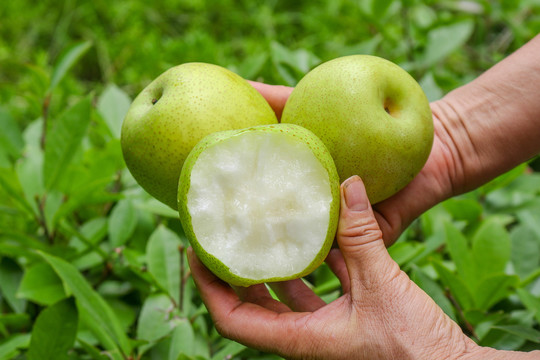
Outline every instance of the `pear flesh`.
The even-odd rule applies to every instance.
[[[219,276],[233,284],[242,285],[300,277],[310,272],[323,261],[331,245],[337,224],[339,204],[339,180],[329,154],[321,143],[317,144],[324,157],[323,163],[310,146],[320,140],[312,138],[309,144],[286,132],[276,131],[281,125],[269,127],[260,127],[221,139],[194,156],[196,159],[187,160],[181,175],[179,207],[183,226],[197,254],[206,265]],[[294,125],[283,125],[283,129],[291,129]]]

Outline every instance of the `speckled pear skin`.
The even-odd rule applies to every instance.
[[[307,275],[316,269],[323,262],[331,248],[337,230],[340,207],[340,186],[339,177],[333,159],[322,141],[310,131],[300,126],[292,124],[278,124],[252,127],[244,129],[219,132],[211,134],[202,139],[193,149],[188,156],[181,171],[178,193],[178,210],[184,231],[194,251],[207,268],[223,280],[233,285],[240,286],[248,286],[259,283],[289,280],[299,278]],[[330,220],[325,241],[317,255],[304,271],[282,278],[251,279],[237,276],[231,272],[229,268],[218,259],[207,252],[198,242],[191,223],[191,218],[187,205],[187,196],[190,186],[190,177],[192,169],[202,152],[224,140],[252,131],[281,133],[298,139],[308,145],[328,173],[333,198],[329,214]]]
[[[246,81],[238,75],[220,66],[203,63],[187,63],[169,69],[147,86],[134,100],[123,122],[121,140],[123,155],[128,168],[138,183],[152,196],[176,210],[178,181],[183,162],[195,144],[205,136],[214,132],[267,124],[274,124],[278,122],[274,112],[264,98]]]
[[[415,79],[399,66],[379,57],[364,55],[353,55],[335,59],[322,64],[310,71],[298,84],[287,101],[281,119],[281,123],[291,123],[303,126],[314,132],[327,146],[334,159],[341,182],[353,175],[358,175],[363,179],[370,201],[376,203],[385,199],[397,192],[409,183],[419,172],[427,160],[433,143],[433,121],[429,103],[423,91]]]

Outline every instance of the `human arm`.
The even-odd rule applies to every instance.
[[[354,176],[343,184],[341,190],[341,208],[337,239],[339,249],[333,249],[326,262],[341,281],[344,295],[328,305],[317,296],[300,280],[269,284],[282,301],[273,300],[264,284],[243,288],[232,288],[209,272],[190,250],[188,254],[194,280],[219,332],[224,336],[256,349],[279,354],[288,359],[461,359],[509,359],[521,360],[538,358],[540,352],[521,353],[517,352],[502,352],[478,346],[463,333],[458,325],[450,319],[432,299],[409,279],[389,255],[382,239],[382,234],[373,213],[360,178]]]

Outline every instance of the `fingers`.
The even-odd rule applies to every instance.
[[[270,294],[268,290],[264,284],[259,284],[248,287],[234,287],[235,291],[238,295],[241,300],[245,302],[253,303],[261,306],[277,313],[289,312],[292,310],[283,303],[274,299]]]
[[[262,94],[272,108],[276,114],[277,118],[280,119],[286,102],[293,88],[285,86],[277,85],[269,85],[259,82],[249,81],[252,86]]]
[[[339,249],[332,249],[329,253],[325,261],[332,271],[338,278],[342,287],[343,293],[348,293],[350,290],[350,281],[348,271],[342,254]]]
[[[203,301],[211,314],[215,326],[219,333],[225,337],[232,339],[247,346],[269,352],[293,354],[302,351],[308,351],[304,346],[310,342],[300,338],[306,335],[305,324],[308,318],[307,313],[289,312],[278,313],[253,303],[242,301],[230,286],[220,280],[213,274],[200,262],[191,249],[188,249],[188,259],[193,277]],[[249,297],[255,296],[259,292],[263,293],[260,288],[254,287],[243,295]]]
[[[313,312],[327,304],[318,296],[300,279],[293,280],[281,282],[271,283],[269,285],[279,298],[294,311]]]
[[[382,239],[382,233],[376,220],[372,209],[367,197],[364,185],[359,176],[353,176],[343,183],[341,189],[341,205],[340,218],[338,227],[337,240],[347,267],[352,286],[359,284],[364,287],[369,288],[378,287],[399,273],[399,268],[389,255]]]

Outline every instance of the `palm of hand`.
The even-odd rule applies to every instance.
[[[273,352],[292,359],[366,359],[389,358],[409,359],[436,358],[451,358],[450,354],[463,353],[471,341],[463,335],[458,325],[451,321],[433,301],[430,297],[415,285],[390,257],[382,240],[381,233],[368,202],[360,179],[355,179],[342,187],[342,208],[337,239],[340,249],[333,249],[327,259],[327,263],[341,281],[344,294],[332,303],[326,304],[308,288],[302,280],[270,284],[282,302],[272,298],[265,285],[258,285],[247,288],[232,288],[215,277],[190,252],[190,260],[193,276],[218,330],[223,335],[253,348]],[[345,201],[345,192],[350,194]]]

